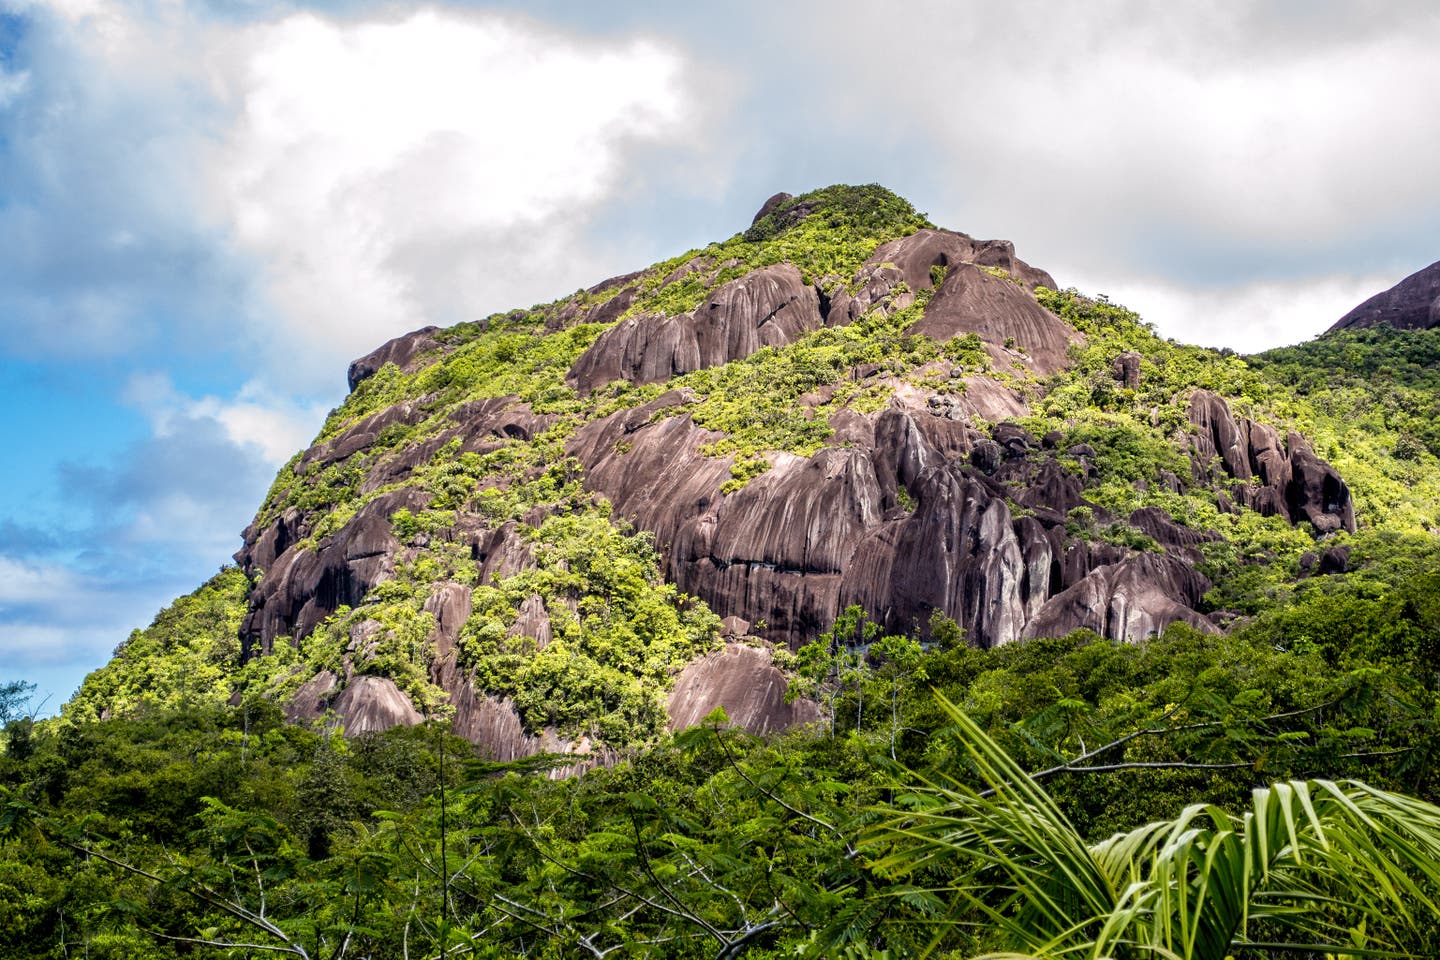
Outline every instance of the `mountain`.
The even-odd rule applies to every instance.
[[[1115,641],[1138,641],[1178,624],[1207,635],[1248,620],[1305,578],[1337,575],[1375,560],[1374,537],[1421,534],[1440,525],[1439,439],[1424,422],[1434,344],[1415,331],[1340,335],[1250,359],[1164,340],[1124,307],[1064,289],[1003,242],[940,229],[884,188],[839,186],[766,201],[747,230],[545,305],[395,338],[349,366],[350,393],[311,444],[280,471],[230,568],[133,636],[64,709],[75,720],[259,695],[283,704],[291,720],[336,717],[354,734],[453,710],[454,730],[504,761],[546,750],[599,756],[696,722],[718,707],[753,732],[815,719],[816,703],[785,694],[801,651],[868,641],[832,628],[857,607],[884,633],[987,647],[1087,630]],[[1409,351],[1418,360],[1383,399],[1329,387],[1382,356]]]
[[[1393,287],[1366,300],[1344,316],[1330,328],[1330,332],[1383,325],[1398,329],[1424,330],[1440,327],[1440,262],[1436,262],[1409,276]]]

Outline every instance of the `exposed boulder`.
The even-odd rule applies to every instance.
[[[722,619],[721,626],[721,634],[722,638],[731,640],[744,638],[749,635],[751,627],[750,622],[734,615]]]
[[[374,676],[360,676],[350,680],[334,700],[333,709],[342,722],[347,734],[356,735],[403,725],[412,726],[421,722],[423,718],[406,694],[389,678]]]
[[[992,439],[983,439],[976,442],[970,453],[970,462],[981,472],[988,476],[996,473],[1005,459],[1005,450],[999,443]]]
[[[292,722],[301,722],[314,720],[323,716],[330,707],[338,682],[336,675],[328,669],[323,669],[301,685],[284,705],[285,716]]]
[[[1335,469],[1315,454],[1308,441],[1294,432],[1287,434],[1287,444],[1290,455],[1290,479],[1285,489],[1287,512],[1293,522],[1308,520],[1318,533],[1329,533],[1341,529],[1353,532],[1355,528],[1354,506],[1348,488]]]
[[[866,262],[873,265],[892,264],[912,291],[933,286],[932,267],[946,268],[966,264],[976,264],[1003,270],[1031,290],[1041,285],[1054,288],[1056,283],[1047,272],[1033,267],[1016,257],[1012,243],[1002,240],[977,240],[963,233],[938,229],[922,229],[909,236],[881,244]]]
[[[937,608],[960,623],[975,641],[987,646],[1016,640],[1024,624],[1022,608],[1023,553],[1008,506],[983,481],[964,466],[952,461],[926,473],[919,486],[919,502],[913,515],[866,543],[859,562],[846,575],[843,604],[857,603],[894,628],[910,629],[929,620],[929,612]]]
[[[793,195],[786,192],[779,192],[767,199],[756,213],[752,219],[752,226],[757,223],[763,218],[775,212],[794,200]]]
[[[1138,390],[1140,385],[1140,374],[1141,354],[1128,351],[1118,355],[1112,363],[1112,372],[1123,387],[1132,390]]]
[[[703,656],[686,667],[677,678],[668,700],[669,728],[677,731],[698,724],[718,707],[723,708],[731,723],[757,735],[784,729],[797,724],[814,722],[819,719],[818,709],[812,701],[802,700],[787,703],[785,699],[788,683],[784,673],[775,667],[767,649],[732,643],[720,651]]]
[[[1263,514],[1283,516],[1292,523],[1309,522],[1319,534],[1355,529],[1354,506],[1347,486],[1335,468],[1317,456],[1306,439],[1296,433],[1287,433],[1283,444],[1275,428],[1245,418],[1233,417],[1225,400],[1206,390],[1196,390],[1190,402],[1190,421],[1198,430],[1192,441],[1197,480],[1215,480],[1211,462],[1218,457],[1225,475],[1245,483],[1237,484],[1231,492],[1247,506]]]
[[[1399,329],[1429,329],[1440,327],[1440,260],[1409,276],[1393,287],[1368,299],[1349,312],[1330,328],[1330,332],[1386,325]]]
[[[403,372],[410,373],[417,369],[416,360],[441,346],[433,336],[441,331],[439,327],[428,326],[390,340],[375,350],[351,363],[347,371],[347,380],[349,388],[352,392],[361,382],[377,373],[386,363],[393,363]]]
[[[1211,584],[1185,561],[1155,554],[1141,554],[1095,568],[1081,580],[1048,601],[1024,629],[1027,637],[1060,636],[1078,629],[1088,629],[1111,639],[1134,642],[1161,633],[1170,623],[1183,622],[1206,633],[1218,633],[1218,627],[1194,609]]]
[[[995,276],[974,264],[961,263],[950,266],[940,287],[929,303],[922,318],[910,327],[910,332],[929,336],[942,342],[956,336],[972,332],[994,345],[1009,343],[1023,353],[1036,373],[1046,375],[1059,371],[1066,362],[1069,345],[1077,336],[1071,328],[1056,316],[1039,305],[1032,293],[1019,281]]]
[[[1351,550],[1349,546],[1330,547],[1321,553],[1318,572],[1323,575],[1348,573]]]
[[[617,379],[641,384],[660,382],[676,375],[742,358],[766,346],[782,346],[823,325],[818,294],[813,287],[804,283],[798,269],[788,263],[758,269],[718,288],[697,310],[674,317],[652,314],[627,320],[603,332],[575,363],[568,379],[577,391],[586,393]]]
[[[537,649],[544,648],[554,636],[551,621],[541,596],[532,595],[520,603],[516,618],[508,632],[509,636],[524,636],[534,641]]]

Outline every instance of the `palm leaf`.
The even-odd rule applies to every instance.
[[[951,917],[967,916],[1000,929],[1015,952],[992,957],[1148,957],[1181,960],[1223,960],[1245,945],[1260,951],[1315,951],[1341,956],[1401,956],[1440,925],[1440,807],[1356,782],[1290,781],[1254,790],[1250,809],[1238,816],[1211,805],[1191,805],[1172,820],[1151,823],[1088,845],[1049,795],[961,709],[937,696],[985,789],[977,789],[950,775],[922,778],[906,810],[894,810],[862,838],[876,872],[896,878],[925,876],[928,888],[951,896]]]

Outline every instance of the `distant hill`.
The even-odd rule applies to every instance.
[[[1403,330],[1422,330],[1440,327],[1440,262],[1436,262],[1409,276],[1393,287],[1368,299],[1349,312],[1330,328],[1330,332],[1383,325]]]

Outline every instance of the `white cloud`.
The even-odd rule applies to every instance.
[[[21,680],[38,684],[31,705],[44,716],[55,712],[76,687],[82,674],[102,664],[132,629],[149,623],[157,608],[157,595],[173,596],[177,586],[171,582],[156,590],[155,585],[117,582],[83,576],[60,564],[31,562],[0,554],[0,681]]]
[[[17,603],[51,603],[73,594],[76,590],[79,579],[76,573],[60,565],[35,563],[0,555],[0,613],[9,605]]]
[[[7,71],[0,67],[0,110],[4,110],[13,101],[24,93],[29,83],[29,71]]]
[[[282,338],[359,355],[390,336],[432,322],[452,322],[561,293],[594,278],[579,245],[578,227],[616,188],[629,151],[636,143],[683,139],[691,129],[683,62],[673,51],[646,40],[607,45],[583,43],[525,22],[424,9],[399,20],[342,22],[305,14],[249,29],[226,43],[221,84],[238,115],[215,155],[213,194],[240,248],[259,261]]]
[[[132,374],[124,389],[122,400],[146,413],[156,438],[171,438],[178,428],[187,428],[197,421],[212,421],[223,429],[225,439],[237,446],[255,449],[269,467],[277,467],[306,446],[318,431],[328,411],[323,404],[303,402],[258,380],[247,381],[231,399],[213,395],[192,397],[177,390],[169,376],[158,372]]]
[[[1143,319],[1155,325],[1159,334],[1183,342],[1250,353],[1301,342],[1321,334],[1357,304],[1402,279],[1389,274],[1373,274],[1358,277],[1340,276],[1280,281],[1261,281],[1215,288],[1194,287],[1156,279],[1138,280],[1122,277],[1110,280],[1081,278],[1076,285],[1086,293],[1105,295],[1139,313]]]
[[[1125,0],[962,6],[933,0],[908,4],[889,29],[866,32],[863,53],[825,76],[820,95],[836,117],[865,117],[871,137],[903,139],[929,151],[940,202],[928,202],[931,214],[960,229],[1011,238],[1041,265],[1069,259],[1089,270],[1201,275],[1211,283],[1222,270],[1245,282],[1273,272],[1276,257],[1312,258],[1311,273],[1389,267],[1398,258],[1374,239],[1409,239],[1440,224],[1434,173],[1440,159],[1440,90],[1440,11],[1431,4],[1398,5],[1380,17],[1366,4],[1293,5],[1281,11],[1269,3],[1135,5]],[[821,49],[847,42],[872,5],[842,0],[827,16],[808,19]],[[1251,258],[1221,258],[1226,246],[1250,252]]]
[[[337,382],[347,362],[393,336],[428,323],[449,323],[557,296],[630,265],[622,250],[593,247],[583,233],[588,222],[631,187],[636,157],[698,156],[707,118],[692,67],[677,49],[643,37],[590,41],[526,19],[430,7],[344,18],[299,13],[248,22],[217,17],[186,0],[51,0],[26,8],[37,18],[27,45],[32,77],[0,85],[21,111],[10,124],[10,209],[0,210],[0,251],[18,266],[16,281],[0,300],[38,352],[125,351],[172,327],[203,345],[213,333],[258,351],[270,379],[313,386]]]

